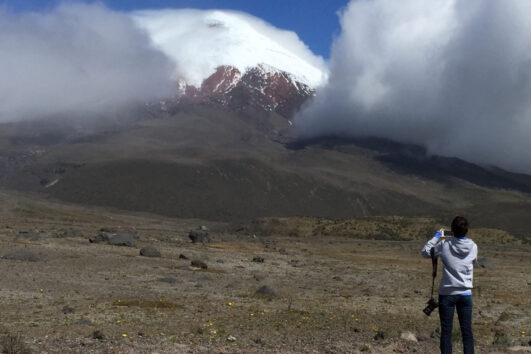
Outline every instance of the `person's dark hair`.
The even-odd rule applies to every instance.
[[[467,234],[469,226],[468,220],[464,217],[460,216],[456,216],[453,220],[451,226],[452,231],[455,236],[459,237],[464,236]]]

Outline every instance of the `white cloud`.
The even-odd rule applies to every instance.
[[[111,11],[100,5],[74,4],[64,4],[46,13],[30,13],[14,14],[0,10],[0,68],[2,72],[0,83],[0,122],[37,118],[59,114],[69,114],[80,111],[101,112],[120,105],[172,95],[176,85],[170,80],[174,66],[165,55],[154,47],[148,35],[136,26],[128,15]]]
[[[295,118],[301,136],[329,134],[358,136],[370,135],[423,145],[432,153],[463,158],[480,164],[493,164],[513,170],[531,172],[531,140],[528,136],[531,131],[531,2],[527,0],[486,1],[482,0],[357,0],[350,3],[341,16],[342,33],[333,45],[328,85],[319,90],[315,102]]]
[[[172,10],[143,11],[132,13],[133,17],[138,24],[149,32],[155,43],[177,63],[177,67],[185,69],[177,72],[176,76],[184,78],[187,82],[198,85],[221,65],[232,65],[243,71],[248,67],[255,66],[260,63],[265,63],[304,78],[312,85],[316,86],[322,83],[326,76],[326,64],[322,57],[316,56],[298,37],[294,32],[281,30],[253,16],[239,12],[220,10],[194,10],[190,9]]]

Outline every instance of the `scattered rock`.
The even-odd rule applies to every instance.
[[[254,279],[259,282],[264,280],[265,277],[261,274],[257,273],[254,273],[253,276]]]
[[[230,335],[227,337],[227,339],[229,342],[233,342],[237,340],[236,339],[234,336]]]
[[[421,336],[423,335],[419,336],[418,335],[417,339],[419,342],[423,342],[428,341],[429,338],[425,336]]]
[[[207,269],[208,267],[206,263],[200,260],[192,260],[191,262],[191,266],[203,269]]]
[[[375,340],[383,340],[387,337],[386,333],[382,331],[378,331],[374,337],[372,338]]]
[[[255,262],[259,263],[263,263],[264,261],[264,257],[260,256],[256,255],[258,256],[254,256],[252,261]]]
[[[88,239],[90,243],[93,243],[108,242],[110,237],[112,234],[105,232],[100,232],[98,235],[94,236],[90,236]]]
[[[108,243],[109,245],[133,247],[134,246],[136,242],[132,236],[125,234],[117,234],[113,235],[109,238]]]
[[[224,261],[223,259],[217,259],[216,262],[221,264],[225,262]]]
[[[152,246],[146,246],[140,250],[140,254],[141,256],[150,257],[161,257],[161,255],[160,251],[156,248]]]
[[[80,230],[73,228],[66,228],[52,235],[52,237],[57,238],[67,238],[80,237],[82,234]]]
[[[93,339],[100,340],[104,340],[105,336],[104,335],[101,331],[97,330],[93,332],[92,337]]]
[[[4,255],[3,258],[9,260],[15,260],[24,261],[37,262],[44,261],[44,258],[37,254],[26,250],[18,250]]]
[[[89,237],[88,239],[90,243],[94,243],[107,242],[109,245],[133,247],[136,243],[135,239],[131,236],[127,234],[115,234],[105,231],[100,231],[99,235]]]
[[[418,340],[416,336],[412,332],[406,331],[401,333],[400,338],[401,338],[405,340],[414,342],[418,342]]]
[[[440,329],[438,328],[434,330],[430,335],[431,338],[438,339],[440,338]]]
[[[75,313],[75,309],[71,307],[66,306],[65,305],[62,309],[63,314],[71,314]]]
[[[20,231],[16,237],[18,239],[22,238],[30,241],[36,241],[40,239],[43,234],[39,233],[41,232],[27,231]]]
[[[343,281],[343,279],[339,276],[335,276],[331,279],[338,281]]]
[[[515,352],[531,352],[531,347],[525,346],[513,346],[506,348],[510,351]]]
[[[490,259],[486,258],[480,258],[475,262],[474,263],[474,267],[477,268],[485,268],[490,269],[494,267],[494,265]]]
[[[204,231],[208,231],[208,228],[206,226],[202,225],[199,227],[199,230]]]
[[[179,256],[179,260],[180,259],[188,260],[189,258],[183,254],[180,254]]]
[[[506,333],[503,332],[498,330],[495,334],[494,337],[493,343],[492,344],[496,346],[509,346],[512,344],[508,337]]]
[[[174,284],[178,282],[177,279],[170,277],[164,277],[166,278],[162,278],[158,279],[158,281],[170,284]]]
[[[256,289],[255,296],[267,297],[270,298],[277,297],[277,294],[275,290],[270,287],[266,285],[264,285],[257,290]]]
[[[191,230],[189,233],[189,238],[191,239],[192,243],[206,243],[210,242],[209,235],[208,237],[208,232],[205,230],[197,229],[199,230]]]

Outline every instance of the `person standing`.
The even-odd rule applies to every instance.
[[[448,237],[442,237],[442,229],[436,232],[433,238],[426,243],[421,252],[424,257],[429,258],[433,249],[434,256],[441,259],[443,264],[442,277],[438,288],[439,300],[439,312],[441,327],[440,349],[442,354],[452,354],[452,344],[451,340],[454,312],[457,309],[462,338],[464,354],[474,354],[474,340],[472,330],[472,313],[473,263],[477,257],[477,245],[470,239],[466,237],[469,226],[467,219],[461,216],[456,216],[452,222],[451,229],[454,236]]]

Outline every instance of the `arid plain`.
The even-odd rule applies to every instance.
[[[35,352],[62,353],[174,353],[231,352],[434,353],[438,351],[438,317],[436,312],[429,317],[421,313],[429,297],[431,281],[431,262],[420,257],[420,249],[429,232],[440,225],[432,219],[395,217],[336,220],[298,217],[258,219],[250,222],[216,223],[197,220],[164,218],[148,214],[126,213],[100,208],[86,208],[48,200],[41,201],[12,193],[2,192],[0,240],[0,295],[0,320],[2,324],[2,345],[19,345]],[[506,352],[511,349],[529,350],[531,322],[530,290],[531,245],[504,232],[490,229],[473,229],[471,236],[478,244],[483,266],[475,269],[474,324],[478,352]],[[88,242],[102,231],[130,236],[135,243],[132,247]],[[188,232],[201,226],[208,228],[209,242],[191,243]],[[20,249],[42,258],[35,261],[4,259]],[[140,256],[140,249],[150,245],[160,251],[160,257]],[[196,260],[204,262],[208,268],[190,266]],[[456,331],[456,352],[460,352],[459,336]],[[262,286],[265,294],[256,293]]]

